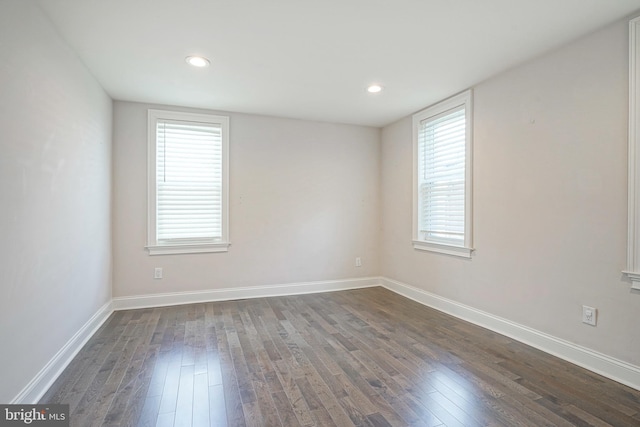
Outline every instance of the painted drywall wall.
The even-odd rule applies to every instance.
[[[374,128],[294,120],[243,114],[227,114],[230,118],[230,249],[225,253],[150,256],[145,249],[147,224],[147,109],[177,109],[171,107],[124,102],[114,103],[114,297],[221,289],[249,286],[261,286],[374,276],[378,275],[379,199],[379,129]],[[153,280],[154,267],[163,267],[164,279]],[[355,267],[355,257],[362,257],[362,267]]]
[[[112,102],[74,54],[61,39],[40,10],[32,2],[4,1],[0,3],[0,118],[0,198],[2,205],[0,212],[0,359],[0,402],[11,402],[79,329],[111,298],[110,190]]]
[[[474,254],[471,260],[414,250],[411,245],[412,200],[412,150],[411,117],[406,118],[384,128],[382,134],[382,220],[382,275],[640,366],[640,335],[638,331],[640,293],[633,293],[621,274],[626,262],[628,66],[627,22],[623,21],[482,83],[474,87]],[[582,304],[598,308],[598,326],[592,327],[581,323]]]

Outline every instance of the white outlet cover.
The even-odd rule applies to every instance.
[[[593,307],[585,306],[583,306],[582,322],[589,325],[596,326],[597,320],[597,309]]]

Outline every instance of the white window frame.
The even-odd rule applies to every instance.
[[[149,109],[148,114],[148,188],[147,249],[150,255],[181,254],[215,252],[227,252],[230,245],[229,238],[229,118],[225,116]],[[158,242],[156,231],[156,208],[157,204],[156,195],[156,170],[157,122],[162,119],[176,121],[195,122],[220,125],[222,134],[222,236],[218,241],[202,243],[169,244]]]
[[[415,249],[435,252],[467,258],[471,258],[471,254],[473,250],[472,243],[472,176],[473,153],[472,146],[473,113],[472,108],[472,90],[468,90],[421,111],[413,115],[413,238],[412,242]],[[418,150],[419,125],[424,121],[464,105],[465,115],[465,203],[464,222],[465,228],[463,244],[459,245],[446,242],[429,239],[425,236],[421,236],[419,230],[419,184],[418,165],[419,157]]]
[[[627,267],[623,272],[629,279],[633,290],[640,291],[640,167],[640,16],[631,20],[629,25],[629,114],[628,149],[628,227],[627,250]]]

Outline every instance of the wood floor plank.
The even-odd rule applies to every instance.
[[[92,338],[91,337],[83,349],[82,355],[76,356],[70,363],[57,380],[44,395],[41,402],[58,402],[63,396],[67,396],[70,391],[77,383],[82,378],[87,377],[81,373],[85,373],[95,365],[97,356],[103,347],[110,344],[110,331],[116,328],[119,321],[118,313],[114,313],[105,322]]]
[[[205,427],[209,425],[209,417],[210,413],[209,406],[209,388],[206,371],[204,372],[199,372],[194,375],[193,394],[192,425],[194,427]]]
[[[568,426],[621,427],[640,425],[640,391],[631,389],[508,338],[428,308],[380,287],[348,291],[209,303],[115,312],[87,343],[43,397],[42,403],[70,403],[71,426],[139,426],[276,426],[295,427],[328,426],[513,427]]]
[[[227,418],[228,425],[233,426],[245,426],[243,407],[236,374],[225,330],[224,321],[225,316],[221,313],[217,320],[216,327],[219,331],[218,335],[218,344],[222,377],[222,383],[225,400],[225,411]]]
[[[283,389],[290,402],[299,423],[304,426],[309,426],[313,424],[309,408],[302,394],[295,381],[295,379],[288,368],[283,361],[278,361],[276,364],[279,380],[283,387]]]
[[[572,405],[567,405],[562,408],[569,414],[575,415],[576,419],[572,417],[570,420],[575,420],[574,424],[579,426],[584,425],[596,427],[611,427],[611,424],[607,423],[596,417]],[[640,418],[639,421],[638,425],[640,425]]]
[[[502,365],[508,366],[515,371],[519,372],[523,379],[519,382],[524,386],[533,389],[538,393],[560,403],[571,404],[587,412],[608,423],[618,426],[634,425],[635,423],[631,417],[622,412],[616,410],[600,400],[600,396],[597,395],[593,396],[586,395],[579,389],[567,387],[565,383],[554,378],[542,375],[537,371],[521,364],[513,362],[506,362]]]
[[[208,394],[209,396],[209,426],[214,427],[222,427],[227,425],[227,417],[225,400],[227,400],[224,388],[222,384],[218,385],[210,386]],[[230,423],[229,423],[229,425],[235,425]]]
[[[70,405],[70,410],[75,412],[81,415],[84,411],[81,407],[76,411],[77,407],[107,359],[112,358],[112,353],[119,351],[117,346],[121,344],[122,334],[126,327],[132,313],[124,313],[120,315],[114,313],[114,321],[111,328],[106,329],[103,337],[105,341],[105,345],[100,347],[100,351],[96,353],[89,359],[85,365],[85,369],[75,371],[75,375],[71,375],[70,383],[74,383],[69,387],[65,386],[61,388],[67,392],[61,395],[56,394],[50,402],[54,403],[63,401]],[[76,358],[88,356],[79,354]]]
[[[173,412],[169,413],[159,414],[157,420],[156,427],[173,427],[175,419],[175,414],[176,413]]]
[[[274,407],[278,413],[279,418],[283,427],[296,427],[301,426],[297,418],[293,407],[292,406],[290,401],[284,391],[279,391],[272,394],[272,399],[274,403]]]
[[[194,364],[180,366],[180,370],[175,414],[176,420],[174,424],[177,427],[187,427],[192,425],[193,421],[194,399],[194,384],[195,380],[194,375]]]
[[[159,412],[162,414],[167,413],[175,413],[177,405],[177,399],[179,390],[181,362],[182,353],[178,347],[175,347],[168,356],[166,376],[163,383],[161,404]]]
[[[122,424],[135,425],[141,427],[150,427],[155,426],[158,418],[161,396],[148,396],[145,401],[142,411],[134,424],[132,419],[127,420]]]

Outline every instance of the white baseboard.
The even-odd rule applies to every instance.
[[[44,394],[80,350],[106,320],[114,310],[134,309],[216,301],[316,293],[382,286],[398,294],[430,307],[512,338],[640,391],[640,367],[616,359],[606,355],[468,306],[442,297],[401,282],[382,277],[360,278],[237,288],[230,288],[214,290],[146,295],[114,298],[102,307],[85,324],[39,372],[10,403],[15,404],[37,403]]]
[[[113,298],[113,306],[114,310],[134,309],[207,302],[278,296],[317,293],[380,286],[382,280],[378,277],[361,278],[324,281],[247,287],[216,289],[212,290],[169,293],[121,297]]]
[[[76,355],[113,312],[112,303],[110,300],[96,312],[80,329],[54,356],[24,388],[10,403],[13,404],[34,404],[38,402]]]
[[[398,281],[386,278],[380,278],[382,286],[392,291],[422,304],[509,337],[606,377],[640,391],[640,367],[625,362],[567,341],[465,305],[442,297]]]
[[[40,371],[10,403],[15,404],[32,404],[38,402],[76,355],[99,328],[115,310],[122,310],[216,301],[314,293],[334,291],[380,286],[381,282],[379,277],[348,279],[250,287],[220,289],[215,290],[158,294],[114,298],[98,310]]]

